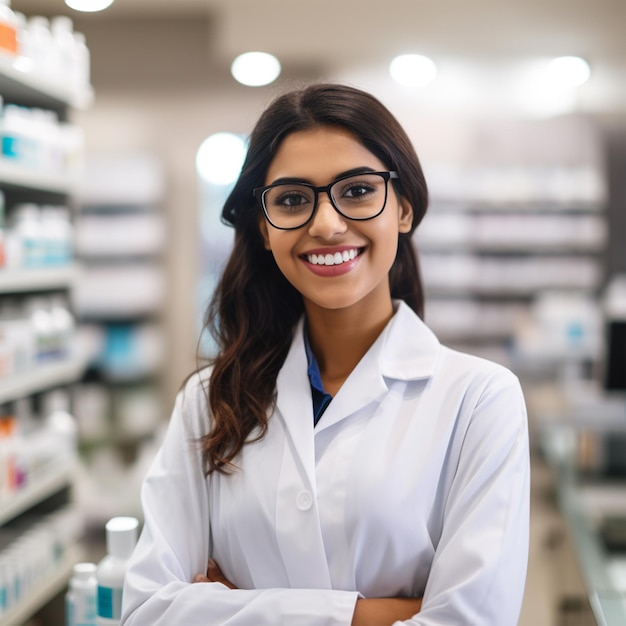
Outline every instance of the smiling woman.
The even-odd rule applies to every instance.
[[[427,209],[427,192],[421,166],[409,139],[390,112],[370,94],[345,86],[322,84],[279,96],[262,115],[252,133],[242,170],[223,208],[222,219],[234,226],[236,239],[205,319],[219,349],[210,363],[188,379],[177,400],[165,441],[147,476],[142,495],[145,525],[126,577],[122,623],[126,625],[265,626],[284,624],[347,626],[448,626],[452,624],[514,626],[519,616],[527,565],[529,468],[526,414],[518,379],[501,366],[445,348],[422,321],[422,287],[411,236]]]

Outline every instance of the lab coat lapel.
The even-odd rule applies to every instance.
[[[396,313],[390,322],[354,369],[328,407],[315,430],[319,433],[381,398],[388,390],[387,380],[416,380],[429,377],[433,372],[440,348],[439,342],[433,333],[403,301],[395,301]]]
[[[276,536],[291,588],[331,588],[332,584],[322,534],[316,496],[315,457],[312,402],[301,323],[296,328],[291,348],[277,379],[277,402],[275,418],[280,419],[285,430],[285,444],[282,451],[283,456],[277,490],[276,515]]]
[[[277,411],[283,422],[296,454],[302,465],[301,470],[306,476],[311,486],[315,486],[315,456],[313,436],[313,409],[310,385],[307,372],[307,363],[303,340],[302,321],[296,327],[293,341],[290,350],[277,378]]]
[[[382,335],[375,343],[357,365],[328,406],[315,430],[317,434],[358,411],[383,396],[387,391],[387,386],[381,373],[379,357]]]

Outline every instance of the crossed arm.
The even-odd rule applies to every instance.
[[[351,626],[390,626],[396,622],[409,619],[421,610],[422,598],[361,598],[357,600]],[[209,562],[206,574],[198,574],[193,578],[193,583],[219,582],[231,589],[237,588],[225,577],[217,563],[212,558]]]

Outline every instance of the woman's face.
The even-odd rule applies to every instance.
[[[397,253],[398,234],[411,231],[412,209],[406,200],[399,198],[390,182],[384,211],[378,217],[365,221],[354,221],[345,218],[334,209],[326,193],[319,193],[318,206],[313,219],[301,228],[289,231],[276,229],[263,219],[260,225],[266,248],[271,251],[279,268],[292,285],[302,294],[307,313],[311,314],[314,309],[347,309],[362,306],[370,317],[383,309],[387,316],[392,308],[388,275]],[[282,142],[268,170],[265,183],[269,185],[283,178],[294,179],[317,186],[326,186],[345,173],[358,168],[369,168],[373,171],[384,171],[389,168],[360,143],[352,133],[340,127],[322,126],[288,135]],[[334,264],[319,264],[320,255],[327,259]]]

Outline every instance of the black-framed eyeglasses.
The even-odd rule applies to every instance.
[[[394,171],[368,172],[340,177],[328,185],[317,187],[305,182],[282,182],[254,189],[253,194],[258,201],[268,222],[275,228],[283,230],[291,230],[303,227],[313,218],[318,205],[319,193],[327,193],[332,205],[337,212],[347,219],[361,221],[373,219],[382,213],[386,205],[389,179],[398,179],[398,174]]]

